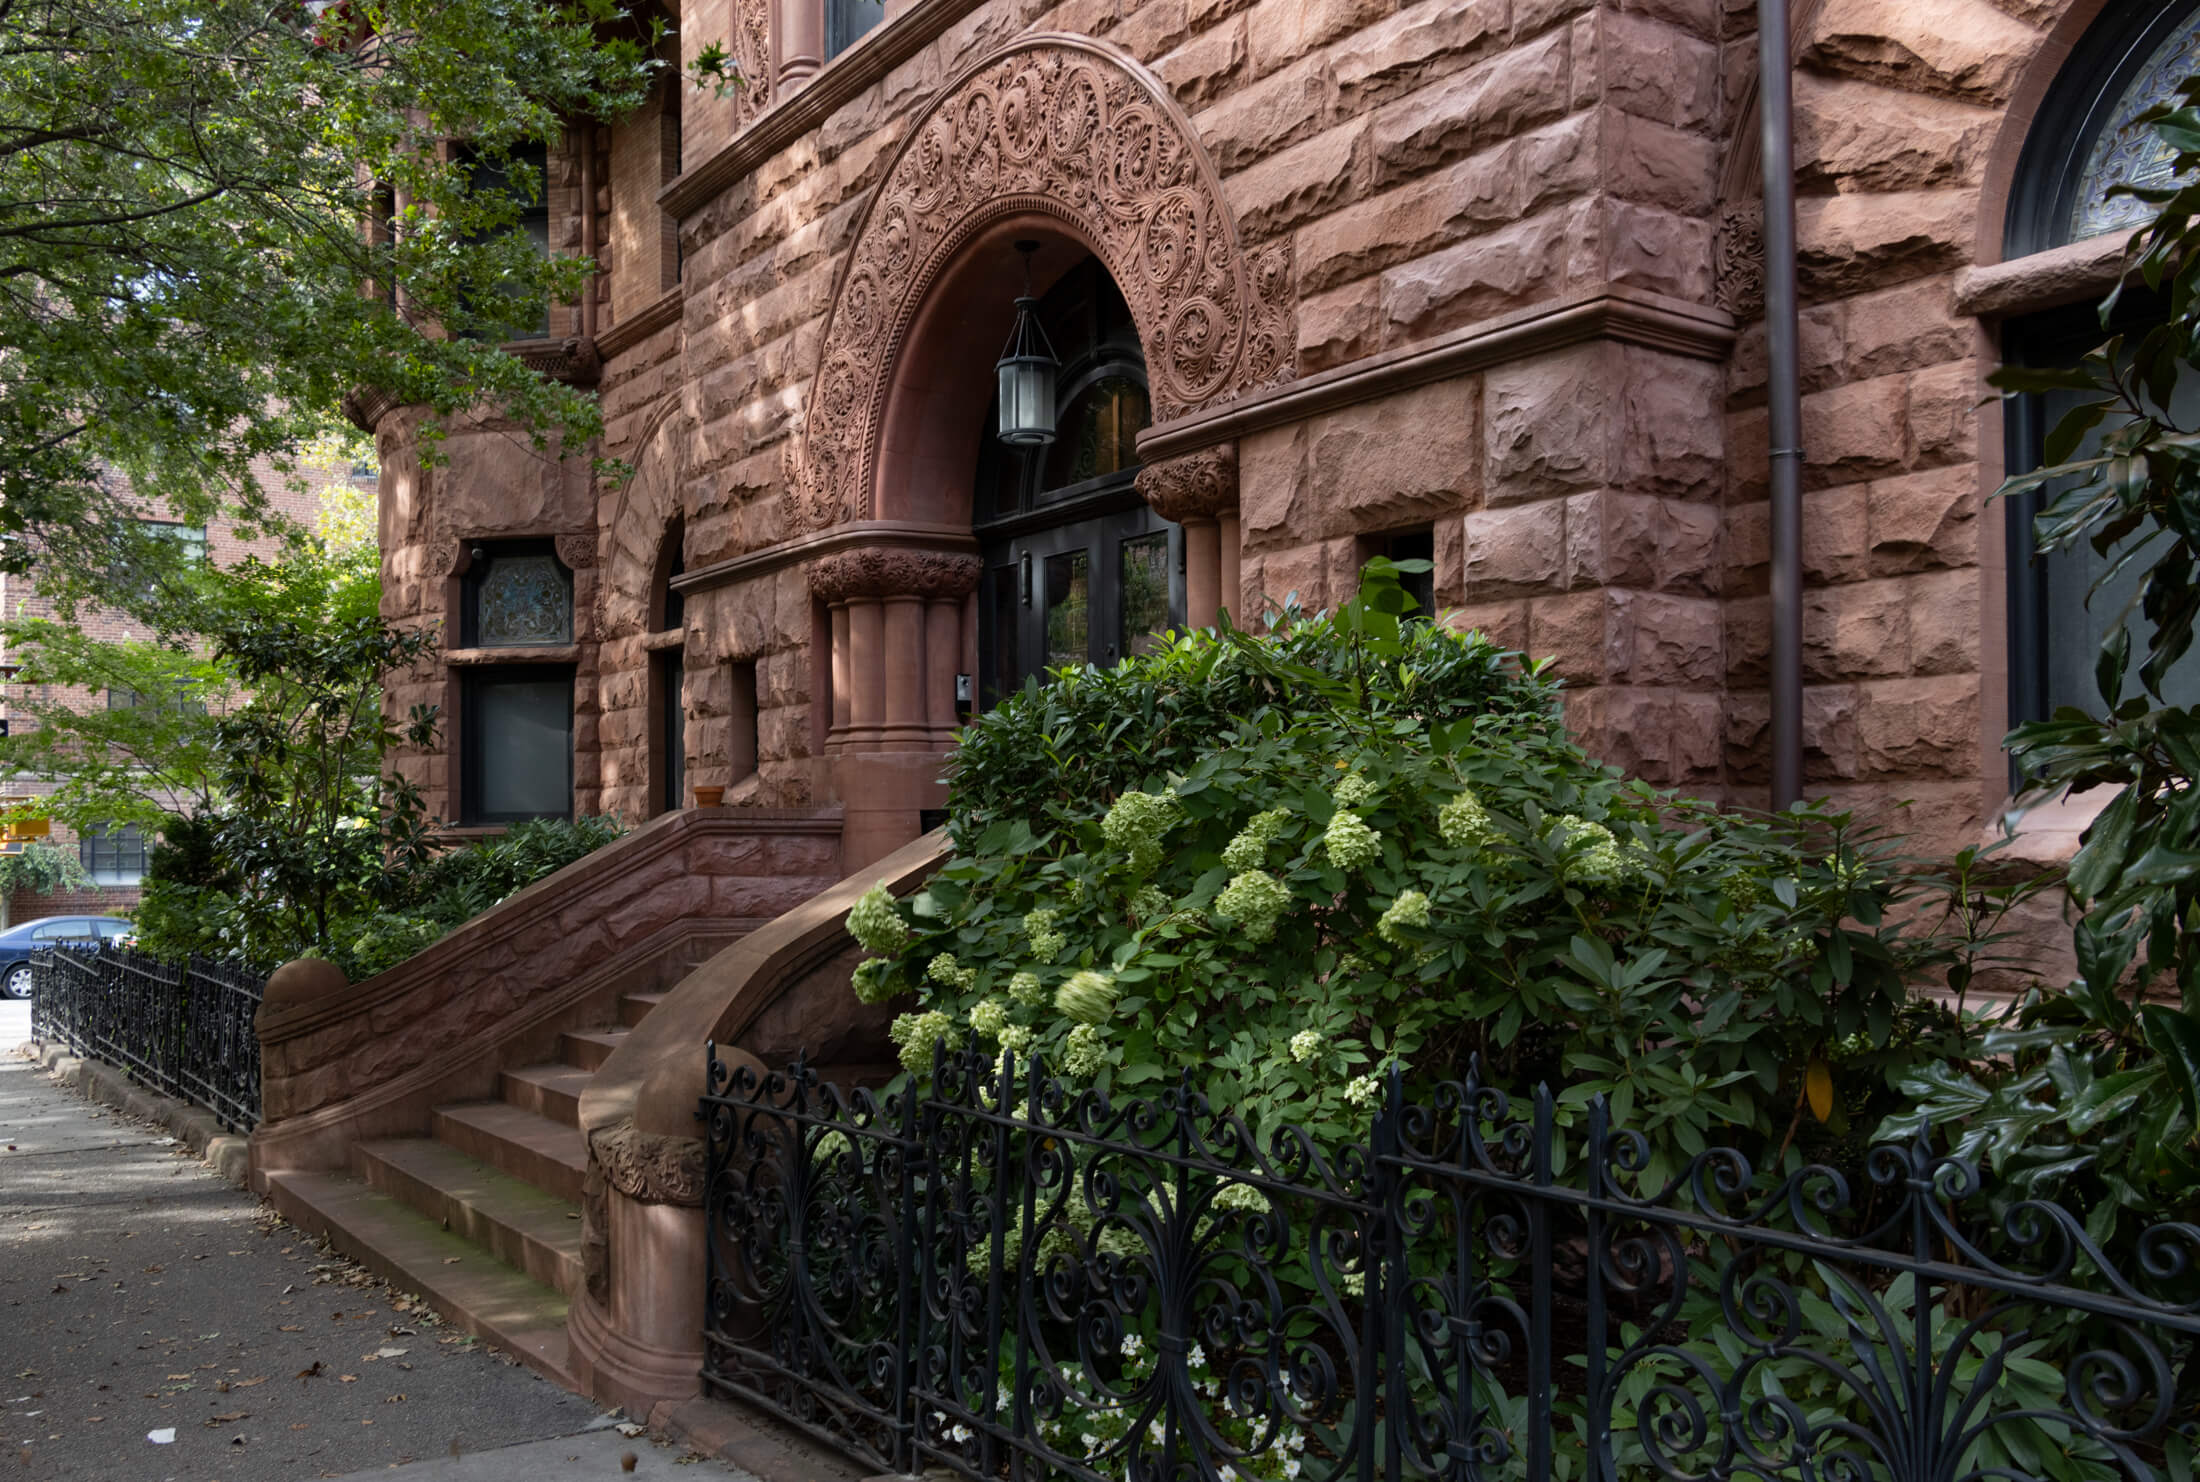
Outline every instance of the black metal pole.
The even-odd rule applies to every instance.
[[[1768,381],[1770,525],[1772,807],[1783,810],[1802,796],[1802,694],[1801,447],[1791,75],[1787,0],[1758,0],[1760,59],[1759,103],[1762,132],[1763,232]]]

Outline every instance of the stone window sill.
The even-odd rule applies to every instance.
[[[2016,822],[2012,839],[1994,856],[1999,859],[2041,866],[2065,867],[2082,844],[2082,835],[2114,797],[2114,789],[2100,786],[2075,797],[2066,793],[2027,809]],[[2003,836],[1998,826],[1989,826],[1984,842],[1990,844]]]
[[[579,656],[579,645],[525,646],[450,649],[446,652],[445,663],[457,667],[514,664],[530,664],[577,663]]]
[[[685,647],[685,631],[683,627],[643,634],[640,640],[640,648],[646,652],[659,652]]]
[[[1998,263],[1968,267],[1956,277],[1955,301],[1958,312],[1980,318],[2000,320],[2100,297],[2116,284],[2124,269],[2129,234],[2116,232]]]

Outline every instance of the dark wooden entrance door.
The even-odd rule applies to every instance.
[[[981,699],[989,705],[1020,687],[1026,678],[1065,664],[1109,665],[1152,644],[1162,631],[1185,620],[1183,532],[1147,507],[1135,488],[1135,436],[1150,420],[1143,357],[1126,305],[1097,261],[1089,258],[1062,278],[1042,302],[1041,317],[1062,367],[1058,385],[1058,434],[1052,446],[1026,451],[1000,445],[992,412],[984,434],[974,508],[985,566],[980,595]]]

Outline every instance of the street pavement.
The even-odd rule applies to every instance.
[[[51,1083],[14,1053],[27,1035],[27,1005],[0,999],[0,1479],[94,1479],[98,1482],[287,1482],[370,1474],[413,1482],[558,1482],[585,1477],[754,1478],[641,1435],[624,1435],[593,1405],[438,1323],[428,1309],[320,1245],[202,1167],[173,1140]]]

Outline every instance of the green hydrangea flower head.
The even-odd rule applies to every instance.
[[[1379,789],[1373,781],[1360,772],[1350,772],[1338,782],[1332,793],[1332,800],[1337,809],[1358,809],[1375,800],[1379,794]]]
[[[1485,847],[1498,841],[1501,836],[1479,798],[1470,790],[1463,790],[1438,810],[1439,833],[1448,844],[1461,847]]]
[[[954,1020],[944,1011],[936,1009],[898,1016],[888,1030],[890,1038],[899,1048],[901,1063],[911,1074],[927,1074],[932,1068],[935,1049],[949,1040],[955,1031]]]
[[[967,992],[975,986],[978,974],[975,969],[961,967],[954,954],[943,953],[933,956],[927,967],[927,979],[951,990]]]
[[[1377,1104],[1382,1094],[1381,1078],[1371,1072],[1354,1078],[1345,1083],[1343,1094],[1348,1104],[1361,1109],[1371,1108]]]
[[[1108,974],[1087,968],[1074,974],[1056,991],[1055,1006],[1066,1017],[1088,1024],[1102,1024],[1112,1016],[1118,993],[1117,986]]]
[[[1248,942],[1265,942],[1273,936],[1278,922],[1293,900],[1287,887],[1263,870],[1253,869],[1236,875],[1215,898],[1214,907],[1217,912],[1235,923]]]
[[[1034,1032],[1029,1026],[1012,1023],[1003,1023],[995,1036],[1005,1051],[1020,1056],[1028,1051],[1034,1038]]]
[[[1351,871],[1362,868],[1376,859],[1380,852],[1380,835],[1351,810],[1341,808],[1333,814],[1324,834],[1324,846],[1332,863],[1342,870]]]
[[[1409,940],[1404,934],[1404,928],[1428,929],[1430,922],[1430,899],[1423,891],[1409,889],[1399,894],[1384,912],[1377,925],[1378,934],[1386,941],[1398,946],[1408,945]]]
[[[1026,970],[1016,972],[1011,978],[1008,987],[1009,996],[1017,1003],[1028,1006],[1035,1006],[1046,1000],[1045,987],[1036,973]]]
[[[1264,1214],[1270,1212],[1272,1206],[1265,1194],[1253,1185],[1233,1182],[1225,1185],[1217,1191],[1212,1201],[1212,1207],[1218,1210],[1238,1210]]]
[[[1027,913],[1022,921],[1027,940],[1035,957],[1042,963],[1053,962],[1066,945],[1066,936],[1055,927],[1060,912],[1053,908],[1037,908]]]
[[[1148,884],[1135,891],[1131,901],[1132,913],[1144,921],[1166,914],[1170,907],[1170,900],[1167,894],[1156,886]]]
[[[969,1012],[969,1026],[973,1031],[990,1039],[1000,1039],[1008,1021],[1008,1006],[1002,999],[989,997],[972,1006]]]
[[[1269,848],[1291,818],[1288,810],[1274,809],[1255,814],[1232,839],[1223,852],[1223,864],[1235,874],[1260,868],[1264,865]]]
[[[1128,871],[1135,876],[1148,876],[1159,866],[1162,856],[1161,838],[1183,817],[1182,806],[1172,791],[1153,793],[1134,791],[1121,794],[1101,821],[1102,833],[1112,847],[1126,855]]]
[[[1552,838],[1564,849],[1560,874],[1568,883],[1609,886],[1621,883],[1635,872],[1627,853],[1604,825],[1572,815],[1562,815],[1552,826]]]
[[[894,956],[905,948],[909,940],[909,929],[884,881],[880,881],[862,896],[847,917],[847,930],[865,950],[875,956]]]
[[[1319,1029],[1308,1028],[1295,1033],[1289,1041],[1289,1053],[1294,1061],[1301,1064],[1311,1063],[1320,1055],[1325,1043],[1325,1037]]]
[[[1097,1073],[1106,1063],[1106,1042],[1099,1029],[1092,1024],[1081,1023],[1072,1028],[1065,1041],[1061,1061],[1061,1068],[1065,1074],[1080,1077],[1089,1077]]]
[[[860,1002],[871,1004],[885,1002],[899,992],[899,965],[896,960],[884,958],[870,958],[860,963],[852,975],[851,985]]]

